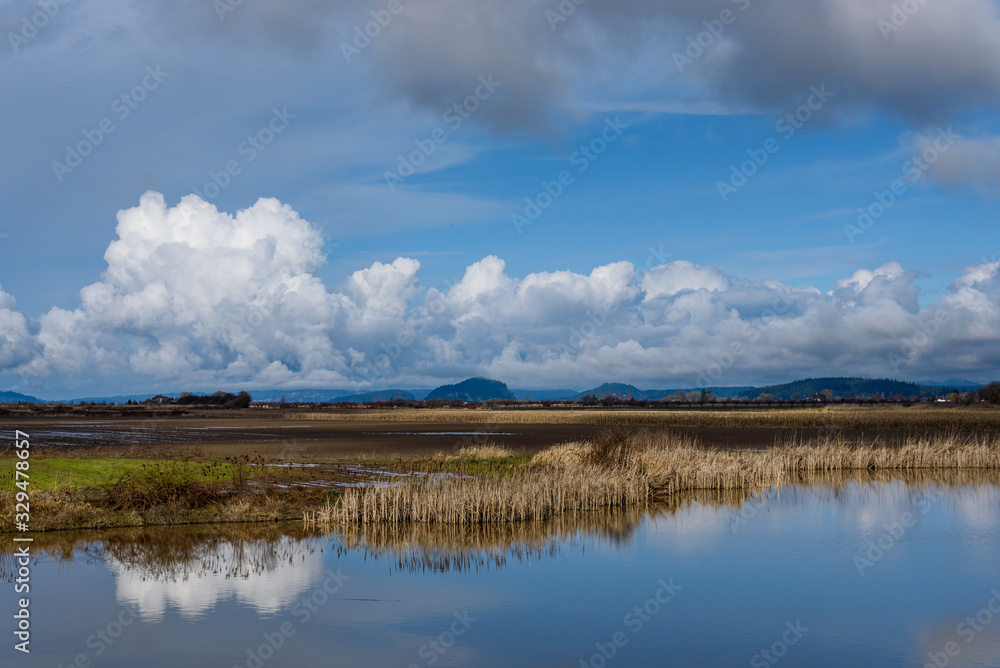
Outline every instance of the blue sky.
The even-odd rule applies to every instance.
[[[872,2],[643,1],[572,6],[552,1],[401,3],[371,1],[267,3],[262,2],[0,2],[0,79],[4,84],[0,266],[0,379],[8,388],[43,395],[273,386],[355,388],[434,385],[474,375],[493,375],[515,386],[584,388],[607,379],[654,386],[765,383],[818,374],[990,380],[1000,372],[997,193],[1000,176],[1000,15],[995,0],[905,6]]]

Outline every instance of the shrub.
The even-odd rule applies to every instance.
[[[200,481],[191,469],[171,463],[145,464],[137,469],[127,471],[104,486],[105,498],[112,509],[125,511],[144,510],[161,507],[172,508],[203,508],[222,500],[223,494],[220,484]]]

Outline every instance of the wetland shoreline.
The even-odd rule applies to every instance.
[[[147,413],[122,418],[94,408],[59,416],[22,411],[0,416],[0,429],[33,431],[33,531],[206,523],[270,522],[301,519],[326,522],[407,521],[472,523],[546,518],[566,512],[643,503],[689,489],[750,489],[780,484],[795,472],[845,470],[1000,469],[1000,409],[917,407],[846,407],[813,409],[668,411],[595,408],[575,411],[534,409],[362,409],[319,412],[314,409],[189,411],[187,415]],[[0,533],[13,525],[13,447],[0,448]]]

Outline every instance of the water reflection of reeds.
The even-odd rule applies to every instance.
[[[880,499],[903,496],[913,499],[923,497],[943,505],[951,505],[974,497],[995,507],[1000,506],[1000,488],[998,479],[995,471],[982,469],[946,469],[933,471],[917,470],[888,472],[882,471],[859,472],[855,471],[825,472],[802,476],[800,480],[790,480],[787,485],[797,491],[807,491],[820,502],[842,505],[870,502],[873,497]]]
[[[303,514],[305,524],[335,527],[352,524],[404,523],[485,524],[547,520],[563,515],[676,499],[694,490],[756,491],[776,488],[811,474],[830,472],[883,472],[1000,470],[1000,441],[996,437],[955,435],[938,438],[912,438],[902,445],[891,446],[879,440],[859,443],[835,435],[762,450],[723,450],[702,448],[696,439],[669,431],[608,429],[587,442],[560,444],[536,454],[527,466],[502,475],[460,470],[449,478],[425,477],[391,485],[346,489],[337,502]],[[487,462],[497,460],[496,447],[486,453],[466,452],[465,460]]]
[[[807,498],[840,505],[933,494],[940,504],[958,503],[973,497],[996,507],[1000,493],[994,471],[973,469],[798,472],[784,480],[780,487],[764,490],[743,489],[697,490],[676,494],[655,502],[561,515],[546,520],[489,524],[466,524],[378,522],[337,525],[324,531],[295,522],[280,524],[170,527],[46,533],[36,536],[32,548],[34,559],[47,558],[69,567],[76,562],[117,564],[150,580],[176,580],[209,574],[248,579],[273,570],[283,563],[294,563],[329,546],[337,555],[355,554],[384,561],[392,568],[407,572],[460,572],[502,569],[511,563],[550,559],[567,549],[582,549],[594,540],[625,547],[645,522],[682,513],[695,506],[731,511],[735,515],[766,504],[796,505]],[[11,544],[0,549],[0,576],[9,580],[17,570]]]
[[[677,514],[696,506],[730,511],[735,515],[762,503],[796,504],[804,492],[821,501],[843,504],[870,501],[871,495],[890,486],[902,488],[909,495],[936,493],[935,497],[963,496],[971,492],[990,495],[995,500],[1000,494],[995,474],[989,470],[953,469],[949,470],[799,472],[787,479],[781,487],[770,489],[711,489],[693,490],[669,496],[652,503],[556,516],[550,520],[493,524],[456,524],[379,522],[333,526],[331,532],[336,546],[341,552],[362,551],[366,556],[385,559],[400,571],[439,572],[502,568],[510,561],[535,560],[554,556],[561,550],[581,544],[588,539],[605,540],[616,545],[627,544],[644,521]]]
[[[633,506],[554,517],[550,520],[492,524],[373,523],[365,525],[347,525],[336,528],[330,533],[339,552],[361,551],[366,557],[384,558],[401,570],[412,572],[433,571],[437,572],[478,570],[482,568],[502,568],[509,560],[530,561],[554,557],[563,549],[578,544],[584,539],[596,537],[617,545],[625,544],[630,540],[638,526],[650,515],[650,508]]]
[[[933,485],[951,488],[963,486],[996,486],[1000,480],[995,469],[958,468],[943,469],[863,470],[839,470],[804,472],[795,472],[789,475],[786,484],[792,484],[814,486],[842,487],[848,483],[872,483],[900,482],[910,486],[920,486]]]

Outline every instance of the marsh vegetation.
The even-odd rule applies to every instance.
[[[403,522],[472,524],[551,519],[567,513],[633,505],[697,490],[750,490],[774,487],[790,481],[795,474],[841,471],[904,471],[954,469],[995,470],[1000,468],[1000,441],[992,437],[963,436],[914,438],[899,447],[877,443],[849,443],[835,436],[806,443],[788,444],[760,451],[704,449],[693,439],[666,431],[610,429],[589,442],[560,444],[519,463],[514,454],[493,446],[463,449],[454,460],[467,463],[448,476],[424,476],[394,485],[348,489],[337,502],[304,515],[305,522],[324,524]]]
[[[846,471],[885,472],[963,470],[996,471],[1000,466],[1000,411],[986,406],[959,408],[924,405],[909,407],[828,407],[817,409],[777,410],[495,409],[279,411],[220,422],[168,418],[141,429],[126,421],[44,422],[45,428],[89,433],[95,445],[36,448],[31,457],[32,530],[305,519],[326,525],[389,523],[491,524],[543,520],[595,509],[624,508],[669,500],[684,492],[702,490],[746,491],[773,488],[805,474]],[[12,526],[14,452],[0,449],[0,526]],[[147,440],[120,446],[125,435],[142,432]]]

